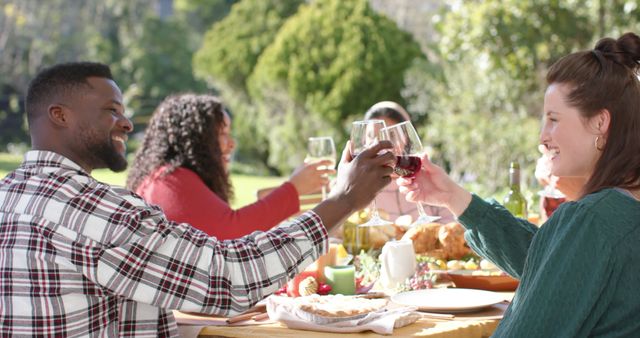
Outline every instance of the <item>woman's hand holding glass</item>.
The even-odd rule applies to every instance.
[[[318,192],[321,188],[324,189],[329,183],[329,179],[328,175],[332,175],[336,173],[334,166],[335,161],[327,160],[317,160],[311,161],[305,161],[305,164],[304,164],[295,169],[288,181],[293,184],[299,195],[304,195]]]
[[[471,194],[451,179],[443,169],[431,162],[425,153],[421,159],[421,169],[412,177],[405,178],[401,177],[396,180],[396,182],[400,188],[400,192],[406,195],[407,200],[413,202],[422,202],[431,205],[445,207],[449,209],[455,216],[459,216],[464,212],[471,202]]]
[[[406,121],[383,129],[382,133],[390,140],[393,146],[393,151],[396,157],[396,164],[393,171],[400,177],[409,178],[414,177],[421,167],[421,157],[424,152],[420,138],[410,121]],[[440,217],[427,215],[421,203],[417,201],[416,205],[420,216],[411,224],[412,227],[433,222],[441,218]]]

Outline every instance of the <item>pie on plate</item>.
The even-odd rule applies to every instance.
[[[314,295],[303,297],[298,297],[295,301],[297,306],[308,320],[321,324],[357,319],[361,318],[372,312],[383,309],[388,303],[387,299],[368,299],[359,297],[339,295],[328,295],[324,296]]]

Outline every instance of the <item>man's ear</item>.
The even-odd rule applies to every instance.
[[[69,122],[69,113],[67,108],[62,105],[58,104],[53,104],[48,107],[47,112],[47,116],[52,123],[57,126],[63,127],[67,127]]]

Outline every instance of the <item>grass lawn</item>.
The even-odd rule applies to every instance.
[[[258,189],[277,185],[283,183],[286,178],[276,177],[248,176],[247,175],[232,175],[231,178],[234,189],[235,199],[232,203],[233,208],[237,208],[255,202],[256,199],[255,194]],[[115,173],[107,169],[94,170],[93,175],[97,180],[114,185],[125,186],[127,172]],[[0,152],[0,178],[5,176],[7,173],[15,168],[21,163],[23,157]]]
[[[0,153],[0,176],[3,177],[7,174],[6,173],[12,170],[18,166],[21,162],[22,161],[22,157],[21,156],[13,155],[6,153]]]

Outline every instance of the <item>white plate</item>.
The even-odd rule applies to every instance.
[[[455,288],[451,289],[432,289],[418,290],[399,293],[390,298],[395,303],[408,306],[415,306],[423,311],[452,313],[472,312],[504,301],[504,296],[498,293],[488,291],[472,289],[462,289]]]

